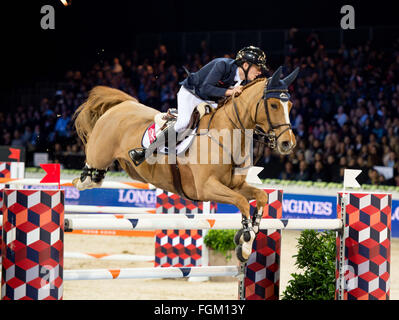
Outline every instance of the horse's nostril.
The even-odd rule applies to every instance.
[[[290,146],[290,142],[288,141],[283,141],[282,143],[282,147],[286,149],[288,149]]]

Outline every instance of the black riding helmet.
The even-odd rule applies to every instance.
[[[241,66],[245,62],[249,63],[250,67],[253,64],[259,66],[262,70],[262,72],[267,71],[269,70],[266,66],[266,55],[260,48],[253,46],[249,46],[242,49],[237,53],[235,61],[236,61],[237,65]]]

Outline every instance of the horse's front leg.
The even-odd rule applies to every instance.
[[[239,187],[233,189],[238,192],[245,197],[247,201],[256,200],[257,207],[253,215],[252,220],[252,226],[256,235],[259,231],[259,227],[263,212],[264,209],[267,204],[268,198],[267,194],[261,189],[251,186],[245,182]],[[236,234],[234,240],[237,245],[244,241],[242,233],[240,229]]]
[[[236,249],[237,258],[242,262],[246,262],[248,259],[252,251],[252,245],[256,235],[252,225],[252,220],[250,214],[249,204],[247,198],[238,192],[229,188],[216,179],[211,177],[206,183],[203,192],[203,198],[218,202],[232,204],[236,206],[240,211],[242,215],[242,229],[239,231],[242,236],[242,241],[238,245]]]

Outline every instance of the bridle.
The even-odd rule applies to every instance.
[[[259,106],[263,100],[266,116],[269,126],[269,130],[266,134],[259,126],[255,127],[254,132],[257,135],[261,137],[261,139],[256,139],[251,136],[250,138],[257,142],[267,146],[272,149],[276,148],[278,139],[282,136],[281,135],[292,128],[290,123],[273,124],[271,120],[269,108],[267,102],[267,94],[283,93],[288,94],[288,89],[267,89],[267,84],[264,90],[262,97],[258,101],[256,105],[255,113],[255,117],[254,121],[256,122]],[[234,120],[227,114],[225,107],[219,108],[212,114],[209,120],[207,127],[206,133],[196,133],[197,136],[207,135],[210,139],[219,144],[226,152],[230,153],[224,146],[221,142],[215,139],[210,133],[210,127],[213,119],[216,114],[220,109],[224,109],[227,117],[234,127],[235,128],[240,130],[243,135],[248,137],[246,130],[247,130],[244,126],[239,115],[237,104],[234,95],[232,95],[231,98],[235,115],[239,124],[238,126]],[[282,127],[287,127],[277,135],[275,130]],[[258,156],[254,163],[255,163],[259,160],[260,156]],[[266,142],[264,141],[266,138]]]
[[[269,127],[269,131],[266,133],[261,129],[255,126],[254,133],[263,138],[262,139],[262,140],[254,139],[257,142],[264,144],[266,144],[269,148],[274,149],[276,148],[278,139],[287,131],[292,129],[291,123],[273,124],[271,120],[269,108],[267,102],[267,94],[272,93],[288,93],[288,89],[270,89],[268,90],[266,85],[263,95],[259,100],[256,105],[254,122],[257,123],[257,117],[259,105],[263,101],[264,106],[267,120]],[[236,128],[241,130],[241,132],[245,134],[245,128],[239,116],[238,109],[234,96],[232,96],[232,101],[234,109],[235,115],[240,126],[237,126],[233,120],[229,116],[226,111],[227,117],[234,126]],[[282,127],[287,127],[277,135],[276,134],[276,130]],[[266,139],[266,142],[263,140],[264,139]]]
[[[263,96],[261,98],[257,103],[255,113],[255,118],[254,120],[257,124],[256,118],[257,120],[258,108],[262,100],[263,100],[267,121],[268,121],[269,129],[268,133],[264,133],[262,129],[256,128],[254,130],[256,134],[264,138],[267,138],[268,147],[272,149],[276,149],[278,139],[287,131],[292,129],[291,123],[273,124],[271,120],[269,108],[267,102],[267,95],[271,93],[279,93],[279,94],[283,93],[288,94],[288,89],[270,89],[268,90],[266,85]],[[287,127],[283,130],[276,136],[276,130],[282,127]],[[237,115],[238,118],[238,112]]]

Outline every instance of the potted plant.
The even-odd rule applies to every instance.
[[[234,265],[239,265],[239,262],[236,257],[235,253],[235,249],[234,236],[237,230],[212,230],[214,229],[208,231],[204,238],[204,243],[207,247],[209,251],[209,266]],[[210,281],[219,281],[217,282],[232,281],[236,279],[233,277],[210,277]]]
[[[296,266],[303,272],[290,274],[293,279],[289,281],[288,285],[283,293],[283,300],[333,300],[335,293],[335,274],[336,252],[336,235],[335,231],[318,232],[314,230],[306,230],[302,232],[297,245],[298,251],[297,255],[293,255],[296,259]]]

